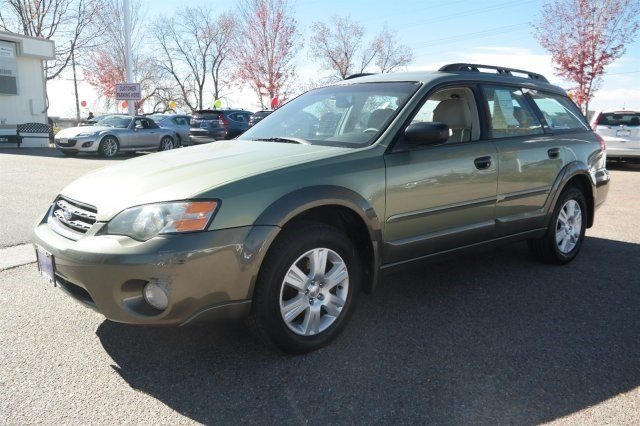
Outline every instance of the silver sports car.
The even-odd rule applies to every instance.
[[[112,157],[121,151],[156,150],[160,151],[172,149],[177,146],[177,135],[173,130],[161,128],[152,120],[146,117],[113,115],[104,118],[92,126],[75,127],[62,130],[55,135],[55,145],[63,154],[71,156],[81,152],[97,152],[106,157]]]

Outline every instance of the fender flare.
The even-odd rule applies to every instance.
[[[338,206],[346,208],[357,214],[364,223],[369,233],[368,238],[371,242],[373,250],[371,277],[370,283],[365,283],[365,292],[369,293],[373,291],[377,285],[381,261],[380,256],[380,249],[383,243],[381,221],[371,204],[359,194],[349,189],[340,186],[325,185],[301,188],[285,195],[276,200],[263,211],[254,222],[254,226],[277,226],[281,229],[290,221],[299,215],[311,209],[326,206]],[[267,248],[269,250],[272,240]]]
[[[585,163],[578,161],[574,161],[565,165],[553,184],[551,192],[544,207],[544,208],[549,220],[550,220],[552,212],[556,205],[560,195],[570,180],[577,176],[582,175],[586,177],[590,184],[590,199],[592,204],[595,199],[596,193],[596,183],[594,177]],[[595,209],[594,205],[588,205],[589,217],[587,227],[590,227],[593,223],[593,213]]]

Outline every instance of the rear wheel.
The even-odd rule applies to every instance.
[[[114,157],[118,153],[119,149],[119,144],[116,138],[112,136],[105,136],[100,143],[99,147],[99,151],[102,156],[107,158]]]
[[[315,222],[301,222],[285,230],[269,251],[261,269],[254,293],[252,314],[249,319],[250,324],[260,337],[286,352],[302,353],[318,349],[326,345],[337,336],[346,324],[354,308],[361,286],[361,266],[353,242],[336,228]]]
[[[546,233],[541,239],[529,240],[530,248],[535,257],[546,263],[555,264],[566,264],[575,258],[580,250],[583,243],[587,220],[587,212],[585,198],[581,191],[574,187],[568,187],[561,194],[556,204],[550,225]]]
[[[163,151],[170,150],[174,148],[174,142],[172,138],[168,136],[166,136],[161,139],[158,151]]]

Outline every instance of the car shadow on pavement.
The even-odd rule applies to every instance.
[[[57,158],[65,158],[70,160],[79,159],[110,161],[118,161],[136,157],[145,154],[145,152],[128,152],[120,153],[114,157],[110,158],[106,158],[96,153],[88,153],[90,154],[83,153],[73,156],[65,156],[62,152],[57,149],[51,148],[2,148],[0,151],[0,155],[5,154],[9,155],[30,156]]]
[[[607,162],[607,169],[609,170],[632,171],[640,171],[640,162]]]
[[[131,387],[152,396],[183,415],[201,423],[400,423],[541,423],[574,413],[640,386],[640,279],[640,245],[588,237],[581,254],[573,263],[563,266],[546,266],[531,260],[525,244],[512,245],[492,252],[386,274],[373,296],[363,296],[345,332],[331,346],[305,356],[288,356],[263,346],[241,324],[179,328],[154,328],[129,326],[104,321],[96,333],[114,363],[113,367]]]

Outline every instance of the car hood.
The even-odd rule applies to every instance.
[[[56,138],[70,138],[75,137],[79,134],[84,133],[95,133],[103,131],[109,131],[114,129],[112,127],[96,126],[84,126],[80,127],[76,127],[68,128],[61,130],[56,134]]]
[[[196,198],[207,191],[231,182],[272,170],[342,154],[351,150],[346,148],[280,143],[230,140],[146,155],[89,173],[67,186],[60,194],[76,201],[96,206],[98,212],[97,221],[107,221],[122,210],[134,206],[157,202],[190,199]]]

